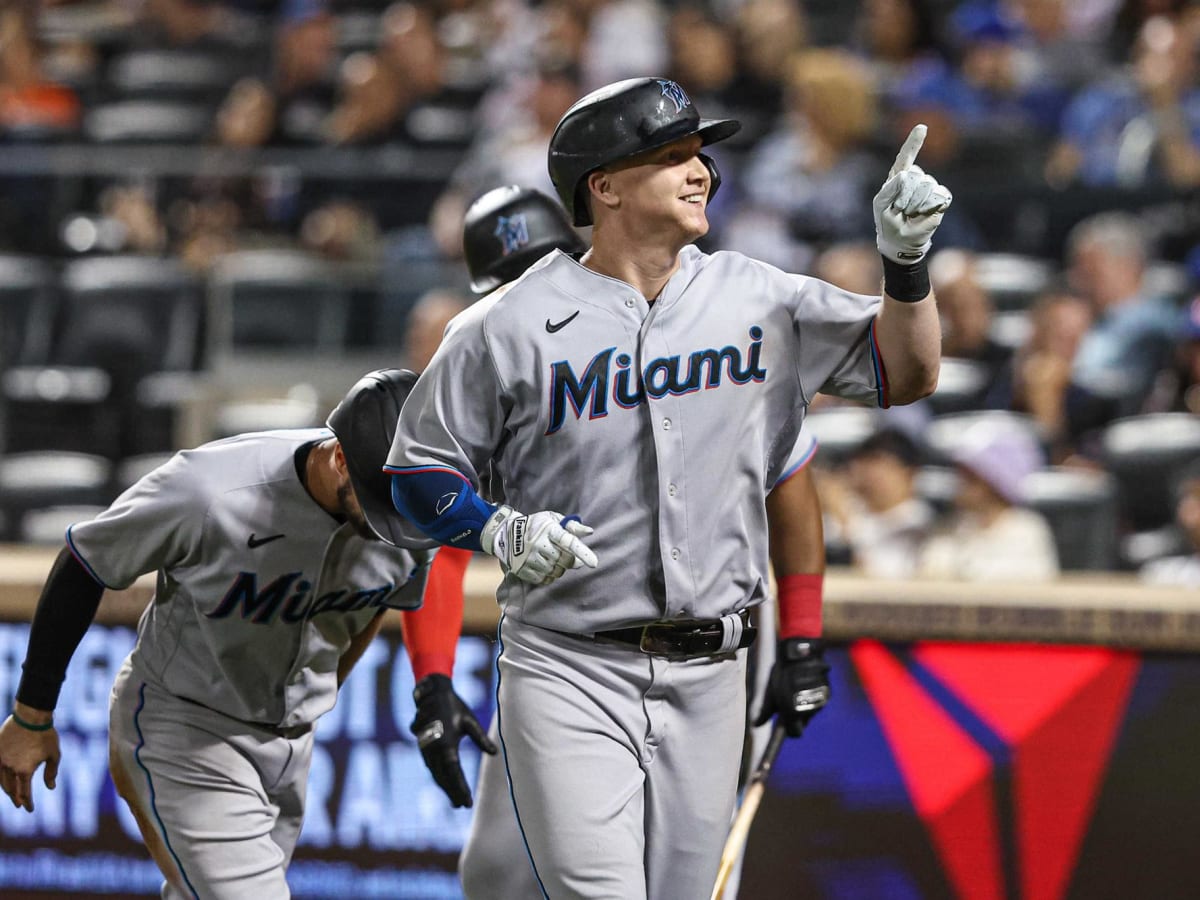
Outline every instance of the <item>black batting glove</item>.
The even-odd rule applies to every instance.
[[[472,796],[460,763],[459,744],[464,737],[469,737],[484,753],[495,754],[497,749],[469,708],[453,690],[451,679],[443,674],[431,674],[417,682],[412,693],[418,709],[410,728],[416,737],[424,762],[438,785],[446,794],[455,808],[472,806]]]
[[[830,687],[828,678],[829,666],[823,659],[823,643],[817,638],[790,638],[779,641],[776,660],[770,674],[762,707],[754,723],[756,727],[766,723],[777,714],[789,737],[799,737],[810,719],[825,706],[830,697]]]

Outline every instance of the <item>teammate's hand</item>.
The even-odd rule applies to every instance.
[[[771,671],[762,707],[754,723],[756,727],[764,724],[777,714],[790,737],[799,737],[810,719],[825,706],[831,696],[828,678],[829,666],[823,659],[823,644],[819,639],[805,638],[791,638],[779,641],[776,661]]]
[[[877,247],[882,255],[901,265],[911,265],[921,260],[931,248],[931,239],[952,201],[952,193],[914,163],[925,138],[927,127],[919,123],[913,128],[898,154],[886,180],[872,201],[877,235]]]
[[[434,673],[420,680],[414,688],[413,696],[417,706],[417,712],[410,727],[417,740],[424,761],[435,781],[447,795],[455,808],[472,806],[472,796],[460,763],[459,745],[463,737],[469,737],[484,753],[495,754],[497,749],[469,708],[454,691],[449,676]]]
[[[580,540],[594,531],[574,517],[565,517],[556,512],[542,511],[527,516],[504,504],[485,523],[481,536],[481,549],[497,558],[506,572],[510,572],[526,582],[537,585],[548,585],[564,574],[566,570],[584,565],[595,569],[598,563],[597,556]]]
[[[0,726],[0,786],[15,806],[33,813],[32,782],[33,776],[39,766],[45,763],[44,782],[47,788],[54,789],[61,755],[57,731],[53,728],[43,731],[32,731],[17,724],[10,715]]]

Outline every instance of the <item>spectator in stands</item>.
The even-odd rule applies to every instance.
[[[385,142],[393,137],[399,129],[406,99],[402,81],[378,55],[362,51],[349,55],[340,65],[337,86],[337,98],[322,127],[322,135],[327,142],[336,145],[349,145]]]
[[[853,29],[853,46],[873,68],[884,102],[891,102],[891,90],[909,74],[914,67],[941,58],[944,54],[938,23],[930,3],[925,0],[865,0],[859,7]]]
[[[1095,320],[1078,348],[1072,371],[1072,383],[1093,398],[1093,410],[1079,424],[1080,428],[1099,427],[1115,416],[1136,413],[1147,399],[1154,380],[1169,358],[1170,348],[1177,335],[1179,313],[1169,298],[1150,294],[1144,281],[1148,252],[1143,230],[1130,214],[1115,212],[1094,215],[1076,225],[1067,238],[1067,275],[1072,288],[1092,305]]]
[[[376,262],[381,251],[379,226],[371,211],[359,204],[345,199],[335,199],[320,205],[305,215],[299,229],[300,247],[328,259],[341,262]]]
[[[1175,18],[1157,16],[1147,20],[1140,31],[1131,69],[1087,87],[1074,97],[1064,113],[1058,139],[1045,165],[1045,180],[1053,187],[1072,185],[1135,187],[1155,183],[1188,189],[1200,184],[1200,66],[1197,62],[1197,48],[1200,44],[1200,9],[1194,7]]]
[[[942,326],[943,356],[976,361],[984,367],[987,386],[991,385],[1010,356],[1009,350],[990,337],[994,311],[991,299],[978,277],[974,253],[956,248],[938,251],[930,261],[930,279],[937,292],[939,314]]]
[[[1194,466],[1183,473],[1177,493],[1176,520],[1186,539],[1188,551],[1183,554],[1165,557],[1147,562],[1139,571],[1139,578],[1146,583],[1193,588],[1200,588],[1200,466]]]
[[[742,121],[747,140],[752,142],[761,137],[784,112],[784,95],[792,60],[806,46],[808,27],[803,5],[785,0],[744,0],[737,7],[731,23],[736,37],[739,74],[736,89],[740,109],[738,117]]]
[[[172,251],[189,269],[201,273],[207,273],[216,259],[224,254],[236,251],[241,245],[242,210],[235,198],[214,185],[207,190],[200,190],[194,196],[182,199],[173,204],[169,216],[171,231],[174,235]]]
[[[923,166],[955,172],[964,185],[984,181],[985,189],[1006,188],[1036,178],[1037,164],[1056,131],[1059,114],[1069,96],[1068,87],[1037,71],[1020,27],[1001,7],[984,0],[974,0],[959,6],[947,20],[947,57],[929,57],[914,63],[892,90],[889,103],[891,136],[906,134],[916,123],[925,123],[930,130],[922,154]],[[992,220],[977,221],[969,204],[957,204],[946,217],[941,245],[984,249],[989,246],[985,232],[995,241],[997,226]]]
[[[1148,403],[1142,412],[1161,412],[1165,411],[1184,412],[1200,415],[1200,295],[1196,295],[1183,311],[1178,338],[1173,351],[1172,363],[1160,373]]]
[[[713,116],[734,115],[738,102],[736,83],[738,70],[735,34],[711,12],[699,6],[681,6],[672,11],[669,21],[668,36],[670,55],[669,76],[684,87],[697,106],[703,108]]]
[[[1066,462],[1075,452],[1083,415],[1089,407],[1089,398],[1071,382],[1072,368],[1079,346],[1094,320],[1088,302],[1067,290],[1055,289],[1038,297],[1029,312],[1030,333],[997,378],[985,401],[985,406],[1026,413],[1035,418],[1049,451],[1050,461],[1056,464]]]
[[[849,547],[852,566],[867,575],[886,578],[906,578],[914,573],[919,550],[929,533],[934,521],[934,512],[930,504],[916,494],[915,483],[921,460],[921,451],[915,441],[899,428],[885,425],[854,449],[840,471],[821,472],[817,482],[828,525],[828,540],[844,542]]]
[[[1047,580],[1058,576],[1059,567],[1054,536],[1044,516],[1023,506],[1023,480],[1044,465],[1041,449],[1028,433],[1003,423],[982,422],[970,427],[962,436],[952,455],[959,477],[953,510],[939,525],[920,550],[916,574],[926,577],[972,580]]]
[[[416,303],[409,314],[405,332],[403,357],[406,367],[418,372],[422,372],[441,342],[446,327],[451,319],[470,305],[470,300],[460,293],[442,289],[432,289],[424,294]]]
[[[579,61],[582,75],[582,87],[585,92],[622,79],[643,76],[648,72],[661,72],[666,70],[669,62],[666,30],[667,20],[663,5],[655,0],[579,0],[587,11],[587,34]]]
[[[461,256],[463,219],[467,206],[482,193],[497,184],[517,184],[528,185],[556,197],[546,166],[546,148],[558,121],[581,92],[581,75],[577,67],[568,60],[556,56],[541,58],[522,105],[512,114],[508,123],[500,129],[481,133],[451,177],[449,184],[435,203],[430,216],[430,224],[436,244],[447,258],[456,259]]]
[[[0,7],[0,138],[11,140],[34,140],[68,134],[78,127],[81,115],[81,105],[74,91],[47,78],[43,70],[42,51],[36,35],[35,6],[30,3],[14,3]]]
[[[870,207],[864,201],[879,178],[877,162],[866,146],[876,120],[876,103],[870,72],[860,59],[845,50],[824,48],[800,51],[789,64],[785,119],[749,153],[740,180],[745,205],[723,231],[723,243],[793,271],[807,270],[819,245],[870,234]]]
[[[277,101],[275,95],[263,80],[255,77],[245,77],[235,82],[217,110],[215,121],[215,136],[217,145],[239,149],[246,149],[266,146],[274,142],[277,135]]]
[[[1044,78],[1073,92],[1106,71],[1110,66],[1105,40],[1111,29],[1111,22],[1105,17],[1112,12],[1110,0],[1083,2],[1074,0],[1001,0],[1001,4],[1021,26],[1026,52],[1023,62],[1031,78]]]

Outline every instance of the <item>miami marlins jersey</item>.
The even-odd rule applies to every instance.
[[[341,653],[382,607],[415,608],[421,604],[430,556],[362,539],[350,524],[340,524],[311,498],[297,473],[294,457],[301,445],[333,437],[327,429],[313,428],[242,435],[181,452],[129,488],[102,515],[69,527],[66,539],[73,553],[104,586],[120,590],[148,571],[159,573],[154,599],[141,616],[133,661],[165,690],[243,721],[287,727],[310,723],[333,706],[337,693],[336,670]]]
[[[490,461],[501,478],[506,502],[525,513],[545,509],[577,515],[596,532],[586,541],[600,559],[599,569],[573,569],[549,586],[530,586],[509,575],[497,595],[507,614],[536,626],[584,634],[664,618],[713,618],[760,602],[767,594],[769,571],[765,494],[788,469],[807,406],[818,391],[885,405],[885,388],[872,333],[881,298],[851,294],[816,279],[790,274],[733,252],[705,254],[690,245],[680,253],[680,266],[652,305],[627,283],[593,272],[557,250],[538,262],[504,294],[484,298],[455,319],[404,409],[388,463],[389,471],[453,469],[477,486]]]

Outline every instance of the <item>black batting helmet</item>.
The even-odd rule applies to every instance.
[[[592,92],[575,103],[559,121],[549,145],[549,172],[560,198],[576,225],[590,225],[592,219],[586,199],[585,178],[594,170],[647,150],[663,146],[688,135],[699,135],[705,145],[728,138],[742,127],[738,121],[702,119],[687,94],[676,82],[664,78],[643,77],[616,82]],[[700,154],[711,175],[710,199],[719,186],[720,176],[712,159]]]
[[[401,409],[417,380],[417,374],[409,370],[388,368],[372,371],[360,378],[329,415],[326,423],[340,442],[346,461],[350,480],[368,523],[380,539],[390,544],[411,549],[425,549],[437,546],[437,542],[428,538],[395,509],[391,497],[391,478],[383,469],[390,451]]]
[[[464,226],[464,252],[470,275],[472,291],[482,294],[518,277],[532,264],[554,248],[570,253],[583,251],[587,247],[572,227],[562,207],[551,198],[536,190],[510,185],[488,191],[472,203],[466,212]]]

